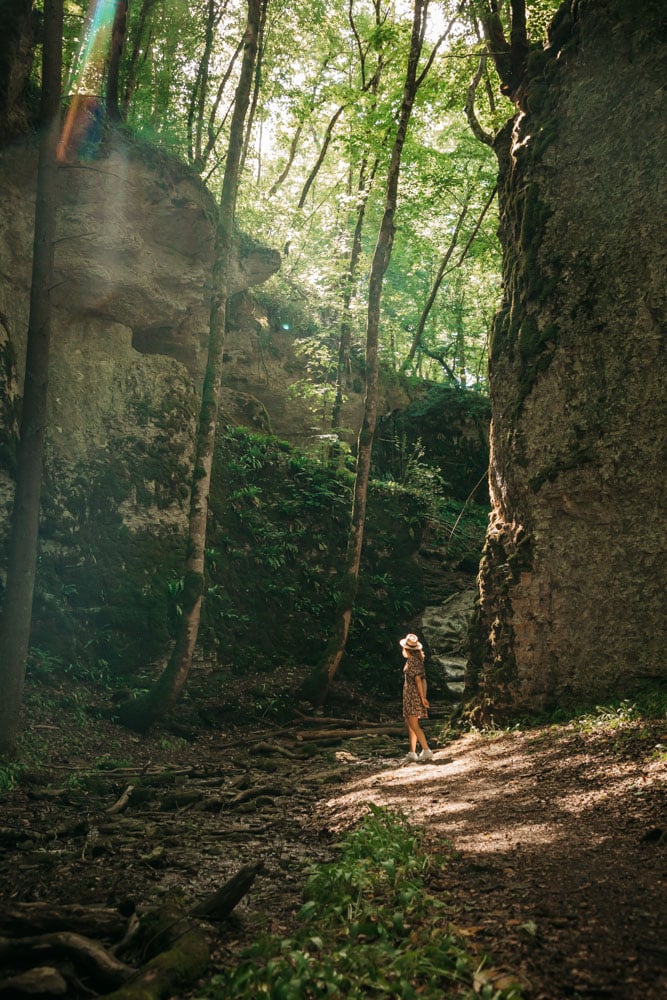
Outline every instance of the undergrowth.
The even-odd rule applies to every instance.
[[[486,1000],[515,1000],[522,995],[516,982],[466,951],[451,929],[447,906],[428,892],[424,881],[429,871],[445,863],[426,852],[421,844],[421,832],[410,826],[404,817],[372,805],[362,824],[342,840],[337,861],[314,868],[306,884],[295,933],[289,939],[271,935],[259,939],[243,955],[239,964],[214,978],[200,998],[254,998],[264,996],[277,1000],[306,1000],[323,997],[353,1000],[364,997],[441,1000],[446,997],[480,997]]]

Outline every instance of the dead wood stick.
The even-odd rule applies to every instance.
[[[331,724],[336,726],[371,727],[377,725],[382,725],[382,723],[375,723],[368,720],[358,719],[352,719],[336,717],[316,716],[307,714],[293,708],[294,715],[305,722],[311,723],[315,725],[322,725]]]
[[[257,874],[264,869],[262,861],[256,863],[245,865],[217,891],[206,898],[190,910],[190,915],[217,922],[225,919],[250,889]]]
[[[47,958],[58,955],[64,956],[83,967],[94,980],[97,986],[103,989],[114,989],[128,980],[135,970],[118,960],[97,942],[76,933],[64,931],[44,934],[39,936],[13,939],[0,938],[0,962],[26,961],[35,960],[41,964]]]
[[[261,741],[253,745],[253,753],[279,754],[293,760],[303,760],[302,755],[294,752],[278,743],[273,741]]]
[[[262,796],[279,796],[287,794],[292,790],[282,785],[266,785],[247,789],[240,791],[229,800],[227,804],[232,807]]]
[[[133,791],[134,791],[135,786],[130,783],[125,789],[119,799],[111,806],[107,810],[107,814],[114,814],[123,811],[128,805]]]

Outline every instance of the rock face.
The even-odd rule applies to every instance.
[[[53,386],[49,424],[57,428],[50,436],[50,446],[57,451],[62,441],[69,458],[77,460],[104,442],[108,421],[123,418],[127,403],[139,386],[149,388],[164,375],[198,385],[205,365],[208,322],[207,288],[210,281],[216,204],[196,175],[144,147],[135,147],[119,136],[109,142],[103,157],[92,162],[63,165],[60,172],[61,185],[53,296]],[[19,381],[25,349],[31,273],[36,158],[34,145],[23,141],[0,150],[0,170],[7,209],[0,214],[0,268],[11,279],[0,288],[0,310],[18,362]],[[279,268],[279,254],[245,240],[239,241],[232,283],[234,293],[265,280]]]
[[[56,604],[60,631],[69,609],[90,617],[90,631],[120,631],[130,645],[144,635],[143,658],[164,639],[169,580],[177,580],[187,519],[190,473],[200,385],[206,360],[208,306],[216,205],[202,183],[186,168],[116,134],[96,160],[66,165],[61,168],[52,321],[52,342],[46,463],[42,507],[42,543],[33,639],[53,635]],[[13,493],[13,461],[28,321],[36,165],[36,144],[21,140],[0,150],[3,203],[0,212],[0,356],[0,529],[4,537]],[[232,280],[234,294],[265,280],[279,268],[279,254],[239,236]],[[82,657],[64,628],[62,657]],[[119,662],[124,662],[123,641],[110,643]]]
[[[463,590],[450,596],[440,605],[427,607],[422,614],[420,633],[424,638],[428,652],[427,674],[431,688],[438,693],[449,695],[452,699],[459,700],[464,693],[469,629],[478,595],[476,590]]]
[[[477,621],[468,687],[487,715],[574,705],[630,692],[644,682],[665,676],[667,561],[665,547],[667,512],[664,488],[667,438],[665,306],[665,127],[658,82],[664,78],[664,43],[660,40],[662,5],[653,1],[631,9],[615,0],[592,0],[563,7],[553,26],[549,49],[531,56],[524,108],[499,138],[501,230],[504,253],[504,301],[495,322],[491,355],[492,430],[490,488],[493,509],[481,573],[481,612]]]

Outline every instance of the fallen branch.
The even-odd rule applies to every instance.
[[[232,808],[238,805],[259,797],[264,796],[274,797],[288,794],[292,790],[283,785],[268,785],[264,786],[259,786],[239,791],[236,795],[227,802],[227,805]]]
[[[0,962],[11,964],[17,962],[24,963],[34,960],[41,965],[47,958],[64,957],[83,967],[99,989],[114,989],[128,980],[135,971],[114,957],[101,945],[87,937],[72,932],[62,931],[33,937],[12,939],[0,938]]]
[[[109,807],[107,811],[109,814],[113,814],[121,812],[128,806],[132,793],[134,790],[135,786],[130,784],[125,789],[120,797],[113,805]]]
[[[128,919],[118,909],[100,906],[62,905],[40,902],[13,902],[0,907],[0,933],[7,935],[38,935],[56,931],[85,932],[85,936],[113,940],[124,934]]]
[[[404,726],[374,726],[376,725],[357,729],[342,729],[302,730],[297,733],[297,739],[305,741],[315,740],[313,741],[336,739],[357,738],[365,736],[384,735],[402,735],[406,732]]]

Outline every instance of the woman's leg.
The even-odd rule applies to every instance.
[[[412,753],[416,752],[417,739],[418,739],[419,722],[416,716],[405,717],[405,720],[409,736],[410,750]]]
[[[419,722],[418,716],[411,716],[406,721],[408,725],[410,736],[411,750],[415,751],[417,742],[420,744],[423,750],[429,750],[428,742]]]

